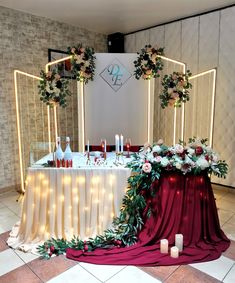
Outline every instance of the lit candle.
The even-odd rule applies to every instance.
[[[160,241],[160,252],[163,253],[168,253],[168,240],[167,239],[163,239],[161,240]]]
[[[179,249],[180,253],[183,249],[183,235],[181,234],[176,234],[175,237],[175,246]]]
[[[115,135],[115,142],[116,152],[119,153],[119,135]]]
[[[106,148],[106,144],[107,146],[106,138],[104,141],[104,151],[105,153],[107,149]]]
[[[105,152],[104,147],[105,147],[104,140],[102,138],[101,143],[102,152]]]
[[[123,135],[121,135],[120,138],[121,153],[122,151],[123,153]]]
[[[170,254],[172,258],[178,258],[179,256],[179,251],[178,247],[174,246],[175,247],[171,247]]]

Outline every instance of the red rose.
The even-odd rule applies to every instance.
[[[201,155],[203,152],[203,148],[201,146],[197,146],[195,150],[196,155]]]
[[[50,252],[53,253],[55,252],[55,247],[54,246],[50,246]]]
[[[88,251],[88,245],[84,245],[84,251]]]
[[[207,155],[206,154],[205,158],[208,162],[209,160],[209,156]]]
[[[122,241],[118,240],[117,239],[117,244],[119,247],[122,243]]]

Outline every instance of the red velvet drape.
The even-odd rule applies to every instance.
[[[186,176],[175,173],[167,173],[161,176],[160,180],[153,184],[156,193],[155,197],[148,199],[147,206],[151,206],[153,210],[152,216],[149,218],[145,217],[145,223],[144,227],[140,233],[138,243],[130,247],[120,248],[115,247],[109,250],[97,249],[92,252],[84,252],[67,248],[67,257],[78,261],[99,264],[130,265],[142,266],[171,265],[186,264],[213,260],[220,257],[221,253],[229,247],[230,242],[223,232],[220,227],[215,201],[210,181],[207,175],[193,176]],[[184,248],[177,259],[171,258],[169,254],[160,254],[160,239],[168,239],[170,247],[174,245],[175,234],[183,234],[184,238]]]

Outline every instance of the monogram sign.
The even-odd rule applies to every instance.
[[[132,75],[127,69],[119,60],[115,58],[103,71],[99,74],[106,83],[116,92],[125,84]]]

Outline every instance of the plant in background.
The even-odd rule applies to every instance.
[[[72,95],[68,88],[68,85],[69,81],[65,79],[61,78],[61,77],[55,70],[51,71],[49,71],[46,73],[42,70],[40,74],[41,79],[38,86],[39,90],[40,100],[52,107],[55,106],[59,105],[63,107],[67,107],[66,100],[67,96],[68,96]]]
[[[189,91],[192,87],[192,83],[189,83],[189,77],[193,74],[188,70],[187,69],[186,74],[184,74],[180,72],[173,72],[172,74],[164,76],[162,82],[163,89],[161,95],[160,93],[161,105],[162,108],[166,108],[168,105],[176,107],[181,107],[182,103],[184,103],[189,100]]]
[[[83,47],[80,43],[78,46],[72,47],[68,47],[68,53],[72,56],[71,60],[72,66],[72,71],[76,77],[77,81],[79,81],[83,82],[87,84],[89,80],[93,80],[94,76],[95,68],[95,61],[96,57],[94,55],[95,53],[93,48],[89,47]]]
[[[160,73],[163,68],[163,63],[161,57],[158,56],[164,56],[164,49],[162,48],[155,49],[150,45],[146,45],[138,54],[137,52],[138,56],[137,60],[134,61],[135,70],[134,72],[135,78],[139,80],[141,78],[145,80],[148,80],[152,78],[156,78],[160,76]]]

